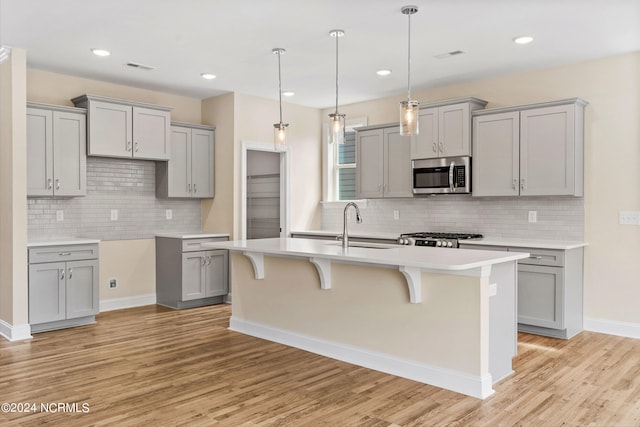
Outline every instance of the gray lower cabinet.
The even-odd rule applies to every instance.
[[[460,248],[469,249],[502,250],[516,252],[526,252],[530,254],[529,258],[518,261],[518,283],[517,287],[518,313],[518,331],[566,339],[573,337],[583,329],[583,247],[563,250],[552,249],[467,245],[461,244]]]
[[[228,238],[196,238],[190,239],[163,237],[156,237],[156,298],[158,304],[178,309],[214,304],[223,302],[229,290],[228,251],[224,250],[207,250],[201,246],[202,243],[228,240]]]
[[[73,245],[40,247],[29,249],[29,321],[32,332],[39,332],[69,327],[95,323],[95,315],[99,313],[98,260],[98,244],[93,245]]]

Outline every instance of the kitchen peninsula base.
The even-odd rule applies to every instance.
[[[424,271],[420,272],[421,302],[411,303],[406,278],[399,269],[389,265],[368,265],[355,262],[332,259],[330,271],[331,287],[323,289],[318,267],[308,259],[295,256],[264,254],[261,274],[256,275],[255,264],[252,259],[240,253],[232,253],[231,269],[233,298],[231,330],[292,346],[318,354],[484,399],[493,393],[492,384],[513,373],[511,361],[517,350],[515,295],[516,260],[499,261],[488,268],[454,271]],[[234,241],[222,244],[233,252]],[[393,251],[397,249],[367,249],[380,252]]]

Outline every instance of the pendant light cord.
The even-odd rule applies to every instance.
[[[409,13],[408,16],[408,99],[410,102],[411,98],[411,44],[411,13]]]
[[[335,113],[338,114],[338,42],[339,36],[337,32],[335,37],[336,41],[336,108]]]
[[[278,58],[278,67],[279,87],[279,106],[280,120],[280,124],[282,124],[282,99],[281,78],[281,65],[280,61],[281,53],[279,50],[277,54]]]

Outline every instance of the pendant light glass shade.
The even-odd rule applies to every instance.
[[[402,13],[408,16],[408,96],[406,101],[401,101],[400,106],[400,134],[406,136],[416,135],[419,133],[418,122],[418,117],[419,101],[411,100],[411,82],[410,78],[411,60],[411,15],[417,13],[418,9],[418,6],[404,6],[401,10]]]
[[[345,114],[339,114],[338,109],[338,39],[345,35],[344,30],[337,29],[335,30],[331,30],[329,34],[336,39],[336,106],[335,113],[329,114],[330,120],[330,134],[329,143],[336,144],[345,144]]]
[[[279,116],[280,120],[279,123],[274,124],[274,146],[276,151],[284,151],[286,147],[287,143],[287,128],[290,124],[283,123],[282,116],[282,103],[281,68],[281,64],[280,59],[281,55],[287,51],[281,48],[275,48],[271,51],[278,56],[278,60],[279,100]]]

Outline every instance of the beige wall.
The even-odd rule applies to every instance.
[[[585,252],[585,316],[594,319],[603,319],[640,325],[640,311],[637,303],[640,299],[640,226],[618,225],[618,212],[622,210],[640,210],[640,52],[547,69],[429,89],[415,93],[413,97],[423,103],[459,97],[474,96],[489,101],[489,108],[540,102],[581,96],[590,103],[586,108],[585,175],[585,235],[589,245]],[[368,116],[370,125],[397,121],[397,103],[404,97],[395,97],[340,107],[340,111],[350,117]],[[323,117],[331,111],[325,110]]]
[[[101,241],[99,245],[99,278],[100,286],[99,293],[101,301],[122,298],[155,294],[156,275],[155,270],[155,239],[140,239],[138,240],[116,241]],[[116,289],[109,289],[109,278],[116,278],[118,285]]]
[[[231,232],[233,237],[239,238],[241,234],[241,171],[242,141],[261,143],[271,147],[273,143],[273,124],[279,121],[279,110],[277,101],[236,93],[203,100],[203,123],[216,123],[216,196],[213,201],[203,203],[203,221],[205,230]],[[319,228],[321,224],[319,202],[321,198],[321,121],[320,110],[286,103],[283,106],[283,121],[290,123],[289,129],[291,196],[291,229],[310,229]],[[232,230],[219,228],[231,226]]]
[[[27,261],[27,242],[26,171],[26,51],[19,49],[13,49],[10,59],[0,64],[0,320],[12,326],[23,326],[28,324]]]

